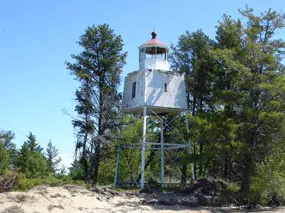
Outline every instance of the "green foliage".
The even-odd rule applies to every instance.
[[[35,135],[32,134],[32,132],[30,132],[27,138],[28,138],[26,142],[30,151],[33,152],[37,152],[35,151],[42,152],[43,148],[35,141],[37,141]]]
[[[267,202],[271,199],[274,194],[277,194],[284,198],[285,198],[285,176],[284,172],[285,166],[285,130],[284,125],[279,134],[275,137],[276,142],[273,149],[271,153],[266,156],[265,160],[257,165],[256,172],[253,177],[252,184],[252,191],[257,194],[262,202]]]
[[[16,145],[13,141],[13,140],[15,136],[13,132],[11,131],[6,131],[0,130],[0,140],[2,140],[3,141],[5,150],[8,152],[9,156],[9,167],[10,169],[14,169],[15,167],[17,155]]]
[[[50,140],[47,146],[46,151],[44,154],[45,156],[48,169],[48,171],[52,173],[53,175],[58,169],[58,165],[61,161],[61,159],[62,158],[58,157],[59,153],[55,146],[53,146],[51,141]]]
[[[285,146],[284,135],[285,107],[284,40],[276,38],[276,33],[285,26],[285,15],[270,9],[259,15],[254,14],[253,9],[240,10],[243,19],[235,19],[225,14],[216,27],[216,38],[212,40],[200,30],[191,33],[187,31],[179,37],[177,45],[172,45],[170,59],[176,72],[185,73],[188,107],[192,114],[189,118],[190,122],[190,136],[192,147],[192,155],[185,152],[178,154],[176,150],[167,150],[165,162],[173,165],[165,167],[165,174],[172,178],[177,166],[182,176],[190,172],[188,165],[193,162],[195,177],[214,176],[229,180],[232,185],[220,195],[221,202],[229,204],[236,199],[243,202],[260,202],[264,204],[275,194],[285,197]],[[83,51],[76,55],[72,55],[73,62],[66,62],[67,68],[80,84],[75,94],[77,103],[75,110],[78,116],[73,119],[72,123],[75,129],[77,138],[76,147],[76,159],[70,169],[69,177],[65,176],[63,170],[56,178],[47,174],[56,172],[58,151],[50,142],[45,153],[45,159],[34,135],[30,133],[17,155],[13,132],[0,131],[0,175],[8,168],[19,167],[22,173],[18,179],[18,189],[28,189],[40,184],[58,185],[74,180],[84,180],[88,183],[93,177],[93,184],[112,184],[114,178],[117,150],[120,152],[119,182],[139,182],[141,169],[141,149],[123,149],[123,146],[140,146],[142,137],[142,120],[134,116],[125,116],[123,123],[119,122],[121,96],[117,91],[123,66],[125,62],[126,54],[123,50],[123,40],[107,24],[88,27],[78,42]],[[164,128],[165,141],[172,143],[180,143],[188,136],[184,120],[169,115],[165,120],[173,122],[174,129],[168,126]],[[156,150],[146,149],[146,181],[156,187],[160,171],[159,158]],[[159,142],[159,120],[149,115],[148,124],[152,131],[147,131],[147,141]],[[180,180],[176,177],[171,180]]]
[[[26,172],[27,162],[28,158],[30,153],[28,145],[25,141],[21,148],[19,152],[16,164],[18,168],[20,168],[22,172]]]
[[[0,175],[2,175],[8,167],[9,165],[9,154],[6,150],[4,146],[4,143],[1,141],[1,137],[0,140]]]
[[[35,137],[31,132],[29,136],[28,135],[28,140],[23,144],[19,152],[17,160],[17,167],[20,168],[21,172],[25,173],[29,178],[36,177],[41,177],[47,175],[48,171],[48,168],[46,160],[43,154],[41,153],[42,149],[36,142],[36,138]]]
[[[17,178],[16,181],[14,189],[17,190],[24,191],[29,190],[36,186],[42,185],[53,186],[62,186],[68,184],[74,184],[83,185],[83,181],[78,181],[70,179],[68,176],[63,176],[59,178],[52,176],[47,176],[40,178],[27,178],[26,174],[22,173],[20,173]]]
[[[27,177],[42,177],[48,174],[48,168],[47,163],[43,155],[39,152],[30,152],[30,153],[27,159],[25,171],[26,171]]]
[[[83,164],[80,162],[75,160],[69,169],[69,176],[70,176],[72,180],[84,180],[84,171]]]
[[[183,156],[184,160],[194,162],[194,169],[197,176],[203,176],[208,175],[221,177],[240,182],[243,193],[250,192],[251,184],[257,191],[258,183],[266,180],[256,173],[268,170],[264,166],[269,164],[275,149],[280,148],[280,143],[276,143],[278,134],[284,123],[284,96],[285,92],[284,69],[282,62],[284,55],[285,42],[275,37],[276,32],[285,27],[285,15],[271,10],[266,11],[256,16],[252,9],[247,8],[239,11],[244,18],[245,22],[227,15],[218,23],[216,34],[216,40],[212,41],[200,31],[192,33],[187,32],[179,37],[177,46],[172,45],[171,60],[176,71],[185,73],[187,86],[189,106],[193,117],[190,118],[190,134],[193,150],[192,156]],[[284,177],[280,176],[275,176],[276,182],[280,182]],[[280,173],[277,168],[271,167],[276,169],[276,175]],[[283,165],[277,164],[278,169]],[[252,200],[256,196],[252,193]],[[250,183],[253,177],[254,183]]]
[[[117,116],[117,108],[120,97],[118,94],[117,89],[120,82],[120,77],[127,53],[123,52],[123,41],[120,35],[116,35],[113,30],[106,24],[88,27],[83,35],[81,35],[78,44],[83,48],[80,54],[71,56],[75,63],[66,62],[67,67],[80,83],[80,87],[76,92],[76,99],[78,104],[75,108],[78,114],[78,118],[74,119],[72,122],[77,134],[76,152],[81,151],[79,158],[82,162],[84,169],[84,176],[86,181],[90,181],[92,175],[94,184],[98,182],[99,166],[103,156],[101,156],[101,149],[105,149],[105,145],[108,140],[107,134],[114,125],[114,121]]]
[[[119,177],[119,181],[124,182],[136,182],[138,177],[137,176],[140,172],[141,157],[140,150],[136,149],[120,149],[120,154]],[[142,128],[143,126],[142,119],[135,119],[130,116],[124,116],[124,123],[128,123],[123,129],[121,136],[119,128],[116,133],[114,132],[115,137],[120,139],[115,140],[116,148],[121,145],[128,146],[139,146],[142,136]],[[109,166],[106,163],[105,166]],[[115,165],[113,162],[114,167],[115,169]],[[114,174],[115,171],[111,173]],[[112,155],[115,156],[117,155]]]

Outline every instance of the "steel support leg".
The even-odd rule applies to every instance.
[[[145,164],[145,157],[146,141],[146,126],[147,116],[146,118],[147,114],[147,107],[144,107],[143,110],[143,132],[142,149],[142,157],[141,155],[142,159],[141,172],[141,189],[144,189],[144,183],[145,179],[144,181]]]
[[[161,149],[161,186],[163,189],[164,185],[164,128],[163,119],[161,119],[160,128],[161,133],[160,137]]]
[[[185,112],[186,126],[187,135],[188,139],[187,137],[189,148],[188,147],[188,152],[191,156],[192,152],[192,147],[190,139],[189,130],[189,124],[187,114],[187,112]],[[191,164],[192,180],[195,180],[194,166],[192,162]]]
[[[116,188],[118,180],[118,175],[119,165],[120,157],[121,147],[122,141],[123,131],[124,119],[124,115],[125,114],[121,113],[122,121],[122,123],[120,127],[120,137],[118,141],[118,146],[116,160],[116,168],[114,182],[114,187]],[[120,105],[120,110],[122,113],[122,105]]]
[[[120,151],[120,144],[117,151],[116,162],[116,168],[114,182],[114,186],[116,189],[117,184],[118,172],[119,165]]]

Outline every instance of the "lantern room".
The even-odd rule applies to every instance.
[[[154,32],[152,32],[152,39],[145,43],[139,47],[139,69],[141,70],[150,69],[165,70],[169,70],[168,55],[169,50],[166,44],[165,44],[156,38],[157,34]]]

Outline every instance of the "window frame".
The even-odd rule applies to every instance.
[[[136,82],[135,80],[132,84],[132,98],[133,100],[136,96]]]

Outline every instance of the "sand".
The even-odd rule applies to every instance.
[[[76,186],[53,187],[39,186],[27,192],[9,192],[0,194],[0,213],[112,213],[116,212],[133,213],[145,213],[149,212],[166,213],[207,213],[222,212],[217,209],[212,208],[189,208],[181,206],[157,205],[143,205],[143,199],[133,194],[120,193],[114,195],[92,192],[87,190],[82,187]],[[266,211],[269,212],[276,212],[275,211]],[[283,210],[278,212],[284,212]]]

